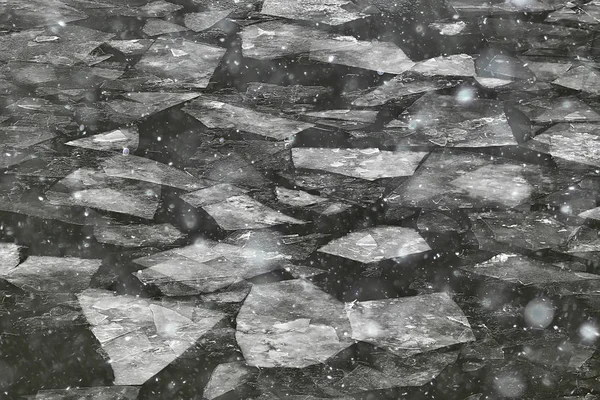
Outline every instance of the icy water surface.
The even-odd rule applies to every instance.
[[[531,399],[596,400],[600,395],[600,358],[597,348],[600,331],[600,71],[598,67],[600,2],[555,0],[355,0],[0,0],[0,395],[7,399],[248,399],[267,400],[366,399]]]

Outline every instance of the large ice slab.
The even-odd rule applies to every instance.
[[[67,257],[29,256],[27,260],[11,269],[5,270],[0,272],[0,278],[4,279],[16,286],[27,291],[51,293],[75,293],[80,292],[88,288],[93,274],[97,271],[101,264],[101,260]]]
[[[292,148],[292,156],[294,167],[299,168],[325,171],[368,180],[406,176],[412,176],[420,162],[428,153],[420,151],[381,151],[375,148],[367,149],[308,148],[307,148]]]
[[[78,169],[51,187],[46,193],[48,199],[53,205],[78,206],[96,208],[101,210],[131,215],[146,219],[152,219],[157,209],[161,190],[159,185],[143,182],[137,182],[119,178],[114,178],[101,171],[86,169]]]
[[[414,175],[396,189],[387,197],[387,201],[394,204],[410,207],[424,207],[433,209],[452,208],[480,208],[485,207],[512,208],[529,201],[534,197],[545,195],[570,185],[572,176],[566,173],[562,176],[552,169],[532,164],[519,163],[512,160],[456,150],[444,149],[433,152]]]
[[[160,38],[155,41],[142,58],[136,65],[136,68],[165,79],[177,80],[179,85],[195,88],[206,88],[221,59],[225,53],[226,49],[181,39],[168,39]]]
[[[353,232],[338,239],[333,240],[326,245],[320,248],[319,251],[325,253],[357,261],[363,263],[369,263],[392,259],[396,259],[422,253],[431,250],[429,246],[421,236],[414,230],[410,228],[391,226],[379,226],[374,228],[370,228]]]
[[[323,362],[353,344],[350,335],[350,324],[344,312],[344,305],[336,299],[304,280],[293,280],[262,285],[255,285],[246,299],[236,319],[237,327],[236,338],[248,365],[267,368],[273,367],[302,368]]]
[[[470,324],[460,308],[447,293],[434,293],[425,295],[392,299],[347,303],[346,310],[352,326],[352,338],[370,343],[401,356],[408,356],[462,343],[470,342],[475,340]]]
[[[148,285],[153,285],[166,295],[171,296],[193,295],[212,292],[225,288],[238,281],[251,278],[280,268],[283,262],[290,258],[287,254],[271,250],[261,250],[258,245],[245,247],[209,241],[203,241],[188,246],[159,253],[135,260],[136,263],[149,268],[138,271],[135,275],[139,280]]]
[[[199,98],[185,106],[184,111],[200,121],[205,125],[210,128],[233,129],[252,133],[277,140],[282,140],[289,139],[299,132],[314,126],[313,124],[279,117],[232,105],[214,100]]]
[[[125,295],[117,295],[109,291],[89,289],[78,295],[79,302],[95,336],[108,356],[115,375],[115,385],[141,385],[179,357],[199,339],[225,317],[222,313],[195,305],[193,301],[158,301]]]

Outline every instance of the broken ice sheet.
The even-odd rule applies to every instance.
[[[242,362],[231,362],[217,365],[217,366],[213,371],[207,384],[204,389],[203,398],[206,399],[211,400],[241,388],[253,376],[256,369],[250,368]]]
[[[460,308],[447,293],[436,293],[425,295],[401,298],[350,303],[346,304],[346,311],[352,327],[352,339],[364,341],[385,349],[398,356],[408,356],[462,343],[470,342],[475,340],[470,324]]]
[[[159,38],[152,45],[137,64],[135,68],[152,74],[162,78],[177,80],[180,85],[192,88],[206,88],[226,49],[207,45],[182,39],[171,39]]]
[[[94,58],[90,53],[97,47],[111,39],[114,35],[103,32],[75,25],[65,25],[67,26],[19,32],[0,37],[0,61],[23,61],[65,65],[73,65],[84,63]],[[57,36],[59,40],[47,41],[40,41],[35,38]]]
[[[157,301],[126,295],[116,295],[112,292],[94,289],[88,289],[78,296],[79,302],[88,321],[92,327],[92,331],[109,357],[111,366],[114,372],[116,385],[141,385],[179,357],[199,339],[225,317],[223,313],[195,305],[193,301],[171,301],[167,300]]]
[[[303,279],[280,282],[254,286],[245,301],[236,319],[237,329],[236,338],[248,365],[268,368],[273,367],[302,368],[325,361],[353,343],[350,337],[350,324],[344,312],[344,305],[333,297]]]
[[[200,180],[181,170],[147,158],[130,155],[125,155],[121,154],[105,159],[101,164],[107,176],[117,178],[129,179],[134,180],[173,187],[189,191],[196,190],[207,186],[206,182]]]
[[[582,272],[576,272],[560,268],[548,263],[525,256],[509,253],[501,253],[488,260],[472,266],[465,266],[460,268],[469,274],[469,275],[489,282],[489,278],[499,281],[503,281],[512,284],[518,284],[522,286],[532,286],[541,290],[551,290],[556,292],[563,288],[578,291],[586,287],[589,281],[597,280],[600,284],[600,276]]]
[[[250,249],[256,249],[267,252],[274,252],[281,253],[284,260],[302,260],[306,259],[325,241],[328,235],[315,233],[306,235],[294,234],[287,235],[274,229],[262,229],[258,230],[252,230],[236,231],[224,239],[222,242]]]
[[[341,36],[302,26],[289,24],[279,21],[273,21],[245,27],[241,32],[242,42],[242,53],[244,57],[266,60],[287,56],[310,53],[310,59],[330,63],[388,73],[399,74],[410,69],[414,64],[402,50],[392,43],[386,42],[380,42],[360,41],[350,36]]]
[[[308,148],[292,148],[292,156],[294,167],[299,168],[325,171],[372,181],[377,179],[410,176],[414,173],[420,162],[428,153],[417,151],[381,151],[375,148],[365,149]]]
[[[199,93],[187,92],[131,92],[123,95],[127,100],[112,100],[100,105],[109,114],[111,119],[115,122],[124,124],[142,119],[143,118],[198,97]]]
[[[597,1],[590,1],[583,4],[576,8],[568,7],[561,8],[549,14],[545,21],[552,23],[558,23],[564,25],[572,24],[575,26],[583,27],[592,26],[597,26],[600,21],[600,3]]]
[[[562,76],[572,68],[573,63],[560,58],[559,58],[519,57],[525,64],[525,66],[535,74],[536,80],[547,82],[551,82]]]
[[[504,112],[504,103],[499,101],[483,99],[474,99],[468,102],[461,101],[460,93],[457,97],[431,93],[423,96],[414,103],[395,120],[386,125],[385,130],[392,132],[399,129],[397,145],[432,145],[454,147],[482,147],[515,145],[517,144]]]
[[[330,25],[339,25],[360,19],[365,17],[356,6],[356,3],[346,0],[334,0],[330,1],[316,0],[294,0],[290,1],[276,0],[266,0],[263,4],[261,13],[293,20],[303,20],[317,23],[322,23]]]
[[[600,124],[596,123],[561,123],[554,125],[538,134],[532,139],[520,145],[563,159],[596,167],[600,167]]]
[[[595,208],[588,210],[587,210],[583,212],[578,215],[579,217],[588,219],[592,219],[596,221],[600,221],[600,207],[595,207]]]
[[[158,206],[161,190],[159,185],[143,182],[137,182],[124,179],[111,177],[102,172],[88,169],[79,169],[70,174],[50,188],[46,195],[51,204],[58,205],[73,205],[100,209],[101,210],[131,215],[146,219],[153,219],[155,213]]]
[[[200,32],[209,28],[213,26],[231,14],[233,10],[231,9],[226,9],[224,10],[207,11],[196,13],[189,13],[185,15],[184,19],[184,23],[186,27],[196,32]]]
[[[555,79],[552,83],[567,88],[580,91],[594,95],[600,95],[600,73],[595,69],[585,65],[581,65],[573,68]]]
[[[380,73],[400,74],[412,68],[415,64],[401,49],[394,44],[389,42],[367,41],[358,41],[353,37],[342,36],[325,39],[316,40],[311,43],[309,59],[318,61],[376,71]]]
[[[39,391],[33,400],[80,400],[85,399],[108,400],[136,400],[141,387],[129,386],[107,386],[105,387],[99,386],[97,387],[85,387],[61,389],[48,389]]]
[[[238,281],[251,278],[280,268],[281,263],[289,257],[278,251],[264,251],[257,247],[245,247],[222,243],[218,243],[206,240],[184,247],[159,253],[139,259],[133,260],[138,264],[149,268],[136,272],[136,277],[145,284],[155,286],[164,294],[168,296],[177,296],[194,295],[213,292],[227,287]]]
[[[567,172],[563,175],[549,168],[531,164],[525,164],[499,157],[492,157],[451,149],[440,149],[433,152],[414,175],[396,189],[388,196],[386,201],[405,207],[423,207],[432,209],[497,207],[502,208],[513,208],[538,196],[546,195],[572,184],[571,177]]]
[[[196,207],[202,208],[210,217],[212,217],[220,228],[226,231],[231,231],[245,229],[256,229],[267,228],[273,226],[287,224],[304,224],[305,222],[276,211],[259,202],[246,194],[239,194],[231,195],[231,190],[230,185],[223,184],[216,187],[211,187],[187,194],[181,197],[184,201],[191,205],[200,204]],[[219,193],[214,193],[216,189]]]
[[[148,14],[145,16],[156,17],[165,17],[174,12],[179,10],[183,8],[183,6],[169,2],[161,0],[158,0],[147,3],[139,9]]]
[[[372,107],[381,106],[389,102],[393,102],[431,91],[448,88],[458,85],[459,81],[433,77],[425,79],[403,74],[395,77],[372,90],[366,93],[361,95],[352,101],[352,105],[360,107]]]
[[[274,116],[249,109],[235,106],[225,103],[213,100],[207,99],[201,97],[184,106],[184,111],[210,128],[233,129],[247,132],[277,140],[285,140],[306,129],[313,127],[314,125],[310,123],[297,121]]]
[[[598,230],[585,226],[581,226],[576,230],[574,235],[571,236],[567,246],[567,253],[579,258],[590,261],[594,264],[597,264],[600,256],[600,233]]]
[[[129,150],[129,152],[133,152],[137,149],[139,142],[139,134],[137,126],[131,126],[118,129],[104,133],[78,139],[65,143],[66,145],[102,151],[115,151],[122,152],[125,148]]]
[[[350,209],[351,205],[345,203],[333,201],[330,199],[314,195],[304,191],[287,189],[279,186],[276,189],[276,195],[278,202],[296,209],[301,213],[308,213],[308,216],[315,212],[317,215],[330,216],[339,214]]]
[[[265,23],[255,24],[244,27],[240,33],[242,41],[242,54],[244,57],[264,60],[306,53],[310,52],[310,45],[313,40],[318,39],[324,39],[328,37],[328,33],[323,31],[297,25],[290,24],[283,21],[270,21]]]
[[[535,251],[546,249],[561,250],[566,250],[567,243],[575,231],[576,227],[566,225],[548,214],[537,212],[522,213],[510,211],[506,212],[482,213],[470,215],[474,225],[473,230],[479,242],[480,248],[495,248],[494,243],[500,243],[514,248]]]
[[[73,258],[69,257],[30,256],[24,262],[13,268],[6,271],[2,271],[0,278],[6,280],[12,284],[26,291],[53,293],[75,293],[80,292],[88,288],[93,274],[97,271],[101,264],[101,260]]]
[[[342,378],[334,383],[333,387],[344,393],[352,394],[392,388],[422,386],[430,382],[446,368],[457,360],[458,352],[438,352],[434,351],[405,358],[398,357],[390,353],[377,351],[370,356],[369,365],[360,365]]]
[[[141,247],[145,246],[160,247],[170,245],[184,237],[184,235],[172,225],[165,223],[166,224],[148,225],[135,224],[131,225],[118,225],[94,226],[94,236],[99,243],[107,244],[126,247]]]
[[[357,261],[363,263],[369,263],[378,262],[391,259],[397,259],[423,253],[432,250],[421,236],[414,229],[395,226],[378,226],[378,227],[355,231],[338,239],[335,239],[319,249],[319,252],[325,253]]]
[[[280,176],[291,184],[300,189],[307,191],[317,191],[321,196],[341,200],[350,204],[357,205],[362,207],[371,206],[382,198],[386,189],[379,180],[373,182],[358,178],[326,172],[321,172],[312,170],[300,171],[297,170],[292,173],[282,172]]]
[[[472,56],[465,54],[457,54],[459,55],[442,56],[432,58],[418,62],[411,68],[411,71],[430,77],[435,76],[445,76],[470,77],[475,75],[475,67]]]

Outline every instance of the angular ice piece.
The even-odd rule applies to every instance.
[[[584,65],[581,65],[573,68],[555,79],[552,83],[567,88],[580,91],[594,95],[600,95],[600,73],[596,70]]]
[[[393,43],[383,42],[360,41],[350,36],[342,36],[298,25],[294,25],[279,21],[272,21],[246,27],[241,31],[242,43],[242,53],[244,57],[267,60],[280,57],[309,53],[310,59],[329,63],[390,73],[399,74],[410,69],[414,64],[402,50]]]
[[[292,156],[294,167],[325,171],[372,181],[377,179],[410,176],[414,173],[420,162],[428,153],[419,151],[381,151],[377,149],[347,149],[325,148],[292,148]]]
[[[592,166],[600,167],[600,124],[582,123],[573,124],[569,123],[559,123],[547,129],[522,145],[529,148],[563,159]]]
[[[158,38],[134,67],[162,78],[175,80],[191,88],[206,88],[214,72],[226,51],[226,49],[207,45],[182,39],[172,39]]]
[[[344,312],[344,305],[336,299],[305,280],[293,280],[253,286],[236,318],[237,327],[236,338],[247,363],[252,366],[268,368],[276,367],[293,368],[302,368],[321,363],[353,344],[350,338],[350,324]]]
[[[213,371],[209,380],[204,389],[203,398],[206,399],[211,400],[240,388],[242,386],[250,379],[256,370],[248,367],[248,366],[241,362],[231,362],[229,363],[219,364]]]
[[[245,247],[209,241],[205,241],[188,246],[151,255],[134,261],[139,264],[150,268],[139,271],[134,275],[144,284],[156,286],[166,296],[178,296],[195,295],[209,293],[226,288],[236,282],[270,272],[281,267],[282,263],[290,257],[282,252],[270,250],[263,250],[259,247]]]
[[[23,31],[0,37],[0,61],[22,61],[47,63],[61,65],[74,65],[84,63],[95,58],[89,54],[99,46],[113,38],[113,34],[95,30],[75,25],[67,25],[63,27]],[[34,41],[41,36],[59,36],[59,41]],[[35,3],[40,3],[36,0]]]
[[[304,224],[305,222],[278,212],[266,206],[247,195],[236,195],[228,198],[220,202],[207,205],[202,207],[216,222],[223,230],[230,231],[245,229],[256,229],[265,228],[277,225],[288,224]]]
[[[2,271],[0,277],[17,286],[26,291],[53,293],[77,293],[89,288],[92,276],[97,271],[101,264],[102,260],[65,257],[29,256],[27,260],[11,269],[6,271]]]
[[[112,212],[127,214],[146,219],[153,219],[158,205],[161,190],[159,185],[143,182],[134,182],[124,179],[110,177],[103,172],[86,169],[79,169],[70,174],[50,188],[46,195],[51,204],[58,205],[90,207]]]
[[[122,123],[133,122],[190,100],[199,96],[199,94],[187,92],[180,93],[158,92],[133,92],[122,95],[130,100],[112,100],[100,105],[109,115],[111,119]]]
[[[137,126],[131,126],[118,129],[104,133],[78,139],[65,143],[66,145],[90,149],[102,151],[115,151],[122,152],[125,147],[131,152],[133,152],[137,149],[139,142],[139,134]]]
[[[252,133],[277,140],[285,140],[306,129],[313,127],[313,124],[274,116],[267,114],[217,101],[203,98],[199,98],[184,107],[184,111],[200,121],[205,125],[210,128],[234,129]]]
[[[459,55],[441,56],[432,58],[419,62],[412,67],[411,71],[419,73],[425,76],[447,76],[470,77],[475,75],[475,67],[473,59],[470,55],[464,54],[457,54]]]
[[[432,145],[452,147],[482,147],[516,145],[517,143],[504,112],[504,103],[499,101],[483,99],[476,99],[466,102],[461,101],[460,97],[442,95],[435,93],[425,95],[415,102],[396,119],[387,124],[386,130],[400,129],[398,145]]]
[[[295,20],[301,20],[332,25],[339,25],[366,17],[360,12],[353,1],[343,0],[293,0],[289,1],[279,0],[267,0],[263,3],[261,12],[264,14]]]
[[[380,86],[358,97],[352,101],[353,106],[366,107],[373,107],[382,105],[427,92],[442,89],[450,88],[459,84],[457,80],[452,81],[446,78],[440,78],[432,77],[428,79],[416,79],[410,76],[399,75],[384,83]]]
[[[557,175],[553,169],[531,164],[525,164],[499,157],[491,157],[463,151],[446,149],[434,151],[427,159],[415,174],[387,196],[387,202],[406,207],[423,207],[432,209],[497,207],[502,208],[512,208],[531,200],[534,195],[545,195],[569,186],[573,177],[571,174]]]
[[[574,290],[585,288],[588,281],[595,280],[600,280],[600,276],[592,274],[561,269],[550,264],[524,256],[510,253],[502,253],[488,260],[472,266],[461,267],[461,269],[476,277],[489,281],[489,278],[513,284],[519,284],[525,286],[533,285],[536,289],[545,290],[563,288],[567,288]]]
[[[393,226],[379,226],[377,227],[356,231],[349,234],[338,239],[335,239],[319,249],[319,252],[325,253],[357,261],[363,263],[370,263],[379,262],[385,260],[396,259],[426,252],[432,250],[427,243],[415,230],[409,228]]]
[[[223,313],[198,306],[192,301],[158,301],[125,295],[117,295],[107,290],[89,289],[78,295],[79,302],[95,336],[110,359],[110,363],[114,372],[116,385],[141,385],[179,357],[199,339],[225,317]]]
[[[128,179],[173,187],[188,191],[196,190],[207,187],[207,183],[190,175],[176,168],[147,158],[130,155],[117,155],[104,160],[101,164],[108,177]]]
[[[485,249],[489,247],[496,248],[498,243],[514,248],[536,251],[547,249],[566,250],[567,245],[577,228],[572,226],[566,225],[548,214],[540,212],[519,213],[515,212],[496,212],[494,213],[483,213],[470,215],[474,225],[473,230],[480,244],[480,248]]]
[[[435,293],[424,295],[392,299],[347,303],[346,311],[352,327],[352,339],[363,341],[385,349],[394,354],[404,357],[462,343],[473,342],[475,338],[468,320],[460,308],[447,293]]]

